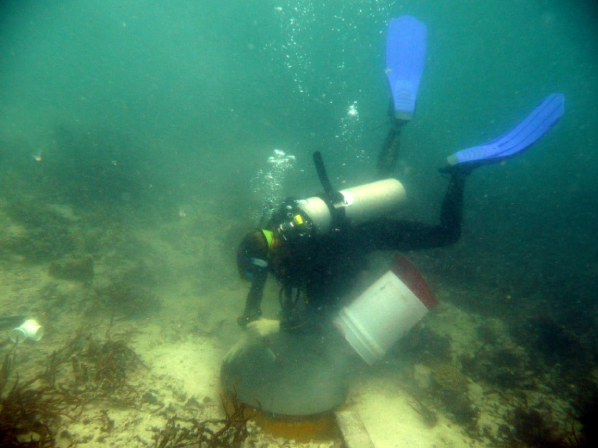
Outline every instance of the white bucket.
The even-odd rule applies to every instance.
[[[422,319],[431,307],[435,306],[437,302],[420,273],[405,257],[398,256],[396,266],[386,273],[353,302],[341,310],[333,322],[353,348],[367,363],[371,365],[381,358],[391,346],[407,333],[410,329]],[[403,278],[404,282],[400,279],[399,275]]]
[[[37,342],[42,338],[44,331],[43,327],[34,319],[28,319],[20,326],[10,331],[9,336],[10,340],[14,343],[20,343],[26,340],[26,339],[30,339]]]

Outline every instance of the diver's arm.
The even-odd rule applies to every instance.
[[[260,305],[268,273],[267,269],[261,269],[256,272],[252,281],[251,287],[246,300],[245,310],[242,316],[237,319],[237,323],[244,328],[247,324],[260,318],[262,314]]]

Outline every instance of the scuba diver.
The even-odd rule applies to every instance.
[[[563,115],[564,97],[560,94],[551,94],[523,121],[500,139],[455,153],[447,158],[447,166],[440,171],[449,175],[449,182],[441,207],[439,224],[433,224],[388,218],[383,215],[403,199],[404,192],[399,182],[392,178],[339,192],[330,185],[319,151],[313,156],[324,191],[321,196],[304,200],[288,199],[279,207],[265,227],[248,233],[241,243],[236,257],[240,276],[252,282],[243,315],[237,321],[242,327],[261,318],[261,301],[268,274],[272,273],[281,284],[280,296],[281,314],[280,326],[284,330],[296,330],[308,328],[339,308],[355,287],[359,273],[365,266],[364,256],[376,250],[408,251],[442,247],[455,243],[461,235],[463,199],[466,178],[478,166],[499,162],[519,153],[540,138]]]
[[[287,198],[272,214],[267,224],[250,232],[243,238],[237,253],[237,265],[241,277],[251,282],[243,313],[236,321],[248,330],[224,357],[221,373],[222,386],[242,402],[276,415],[297,416],[320,415],[338,407],[346,398],[356,356],[371,366],[382,358],[390,347],[420,321],[437,302],[418,270],[399,254],[389,270],[368,287],[360,279],[370,253],[379,250],[403,251],[443,247],[455,243],[461,236],[464,190],[467,177],[479,166],[499,162],[518,154],[538,140],[558,121],[564,110],[564,97],[560,94],[551,94],[518,125],[498,139],[452,154],[441,171],[448,176],[448,186],[441,206],[439,223],[434,224],[391,218],[405,198],[405,191],[400,182],[392,177],[398,159],[400,136],[405,126],[414,117],[417,92],[424,62],[426,33],[425,25],[408,15],[390,21],[387,38],[386,71],[392,94],[392,123],[378,158],[376,181],[338,191],[330,183],[321,154],[316,152],[313,158],[323,192],[319,195],[305,199]],[[262,319],[261,302],[269,273],[280,283],[279,299],[281,308],[279,319]]]
[[[387,74],[393,96],[391,104],[394,110],[391,127],[377,163],[379,181],[338,192],[331,186],[320,152],[314,153],[314,161],[324,193],[319,196],[301,200],[288,198],[274,213],[265,227],[249,232],[238,247],[237,264],[241,277],[251,282],[243,314],[238,318],[238,324],[264,335],[281,329],[285,331],[312,331],[324,324],[356,293],[360,273],[366,265],[365,255],[377,250],[407,251],[442,247],[455,243],[461,234],[465,180],[476,167],[501,161],[518,154],[535,142],[557,122],[564,110],[564,97],[560,94],[551,94],[518,125],[503,136],[490,142],[457,152],[447,158],[447,166],[440,171],[449,176],[447,189],[441,206],[439,224],[433,224],[388,218],[404,198],[403,185],[390,177],[396,164],[401,131],[414,115],[416,97],[424,61],[426,30],[424,25],[408,15],[390,22],[387,44]],[[261,302],[268,274],[272,274],[281,285],[279,296],[281,308],[280,321],[261,319]]]

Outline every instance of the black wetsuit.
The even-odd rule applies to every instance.
[[[439,225],[433,225],[408,220],[378,219],[358,225],[348,225],[319,237],[304,239],[302,247],[290,248],[290,256],[284,257],[286,261],[278,264],[274,263],[254,277],[244,313],[248,321],[258,317],[262,294],[268,272],[274,274],[282,285],[280,296],[282,312],[281,321],[283,329],[301,328],[321,317],[325,317],[338,308],[342,301],[354,289],[359,274],[366,265],[365,255],[377,250],[392,250],[401,251],[418,250],[445,246],[457,242],[461,233],[462,211],[465,178],[467,173],[455,171],[451,175],[441,209]],[[274,230],[278,224],[275,216],[267,227]]]

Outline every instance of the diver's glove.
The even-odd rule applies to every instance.
[[[259,319],[260,319],[261,315],[261,310],[257,309],[258,310],[254,310],[246,311],[242,316],[238,317],[237,321],[238,325],[245,328],[250,323]]]

